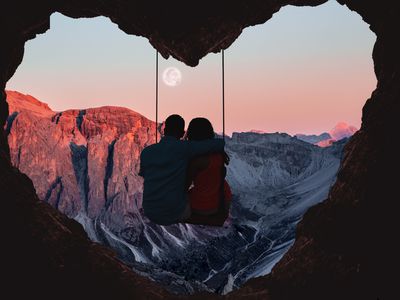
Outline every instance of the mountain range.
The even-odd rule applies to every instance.
[[[254,132],[234,133],[231,138],[226,138],[226,150],[231,158],[227,179],[231,185],[234,196],[231,214],[223,228],[187,225],[159,226],[152,223],[142,214],[142,179],[138,174],[140,153],[143,148],[155,142],[156,124],[138,113],[125,108],[111,106],[59,112],[52,111],[49,106],[31,96],[12,91],[6,91],[10,114],[5,126],[13,164],[32,179],[39,197],[70,217],[80,222],[91,239],[114,249],[122,260],[137,272],[159,282],[175,293],[191,293],[202,290],[226,293],[238,287],[251,278],[267,274],[293,243],[296,225],[309,207],[324,200],[336,178],[343,147],[354,128],[341,123],[328,133],[317,136],[298,135],[294,137],[284,133],[258,133]],[[327,140],[328,148],[315,145]]]
[[[301,140],[317,145],[321,147],[326,147],[331,145],[335,142],[345,138],[351,137],[358,129],[354,126],[350,125],[345,122],[338,122],[329,132],[325,132],[318,135],[297,134],[294,136]]]

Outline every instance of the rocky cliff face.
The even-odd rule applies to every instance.
[[[398,117],[400,110],[400,51],[398,17],[400,13],[397,1],[373,1],[339,0],[338,2],[359,13],[377,37],[373,53],[375,71],[378,81],[377,87],[364,107],[362,127],[351,139],[346,148],[337,181],[330,193],[327,201],[307,213],[299,226],[295,244],[269,277],[253,281],[228,297],[232,299],[258,299],[262,298],[281,299],[307,298],[312,299],[342,299],[391,298],[398,293],[394,275],[398,268],[398,250],[392,241],[398,227],[397,209],[398,181],[395,175],[400,168],[398,148],[393,146],[393,139],[399,132]],[[72,17],[91,17],[101,15],[109,17],[126,33],[144,36],[165,56],[171,55],[193,66],[207,53],[229,47],[245,27],[265,22],[284,5],[320,5],[325,0],[283,1],[204,1],[194,8],[192,3],[181,1],[172,2],[136,1],[39,1],[2,1],[0,12],[0,38],[4,42],[0,48],[0,87],[2,91],[23,58],[24,42],[47,30],[51,13],[58,11]],[[69,247],[68,237],[70,233],[80,234],[76,228],[58,215],[56,211],[47,206],[45,213],[39,207],[31,181],[11,166],[8,143],[4,130],[0,135],[0,182],[3,210],[8,212],[5,219],[6,236],[10,241],[6,258],[8,262],[4,268],[7,273],[15,275],[23,273],[28,276],[10,276],[5,285],[22,294],[21,286],[36,288],[29,290],[29,296],[54,297],[53,293],[44,293],[38,289],[49,279],[66,295],[65,286],[80,288],[81,293],[90,294],[91,288],[97,284],[104,295],[123,290],[128,294],[135,281],[127,279],[128,285],[123,285],[122,275],[132,276],[126,270],[117,268],[117,263],[107,260],[112,269],[102,268],[100,263],[90,265],[90,261],[104,262],[104,255],[96,256],[85,241],[76,240],[76,245],[81,252]],[[0,95],[0,119],[2,127],[9,115],[6,95],[3,91]],[[47,223],[57,233],[52,240],[46,239],[45,228],[38,225]],[[157,298],[150,288],[137,292],[149,298]],[[96,274],[100,273],[114,279],[107,286]],[[86,289],[81,283],[82,274],[93,279]],[[84,273],[76,261],[88,267]],[[20,239],[11,239],[14,234]],[[63,273],[66,267],[70,271]],[[37,269],[42,271],[39,277]]]
[[[140,151],[148,144],[154,142],[155,124],[134,112],[123,108],[109,107],[81,110],[71,110],[56,113],[35,98],[10,91],[6,93],[11,110],[6,124],[12,162],[31,178],[40,198],[82,224],[92,240],[100,242],[113,248],[124,261],[174,292],[189,293],[196,291],[209,291],[226,293],[238,287],[250,278],[269,273],[272,267],[288,249],[293,242],[295,226],[308,207],[325,199],[329,189],[335,179],[343,144],[323,150],[285,134],[234,133],[231,139],[227,138],[226,149],[232,159],[228,169],[228,178],[235,197],[230,219],[222,229],[188,225],[158,226],[150,222],[142,213],[142,179],[138,176]]]
[[[71,217],[77,217],[79,213],[94,219],[104,211],[111,210],[118,206],[122,216],[113,216],[115,223],[122,222],[124,215],[129,209],[128,204],[120,200],[127,198],[130,191],[140,192],[142,184],[141,179],[137,174],[139,153],[145,146],[154,142],[155,124],[144,117],[127,109],[116,107],[104,107],[96,109],[78,110],[72,110],[56,113],[35,98],[11,91],[6,93],[10,108],[10,114],[6,126],[10,148],[10,152],[12,163],[33,180],[39,198],[49,203],[60,211]]]

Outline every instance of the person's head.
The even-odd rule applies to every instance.
[[[168,117],[165,122],[164,135],[167,136],[172,136],[177,138],[178,139],[182,138],[185,132],[184,130],[185,126],[185,121],[180,115],[174,114]]]
[[[214,130],[211,123],[208,119],[200,117],[199,118],[195,118],[190,121],[187,131],[187,139],[190,140],[198,140],[213,139],[215,136]]]

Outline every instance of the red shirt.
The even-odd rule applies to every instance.
[[[219,206],[220,196],[221,169],[224,163],[224,157],[220,154],[209,154],[209,164],[207,168],[196,175],[193,182],[194,186],[189,192],[189,197],[192,210],[205,211],[210,211],[218,209]],[[231,202],[232,195],[230,187],[226,180],[224,180],[224,197],[225,203]]]

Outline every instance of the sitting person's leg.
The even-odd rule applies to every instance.
[[[191,206],[190,207],[190,202],[188,201],[184,210],[179,219],[179,222],[183,222],[191,217],[192,213]]]
[[[229,206],[224,209],[216,212],[216,213],[209,215],[200,214],[192,213],[191,217],[185,220],[184,223],[194,224],[201,225],[216,226],[220,227],[224,225],[225,221],[228,219],[229,215]]]
[[[192,214],[200,215],[204,215],[204,216],[216,214],[218,212],[218,208],[213,209],[209,210],[197,210],[192,208]]]
[[[201,210],[193,208],[193,204],[192,206],[192,212],[193,214],[204,215],[213,215],[219,212],[220,208],[220,203],[221,199],[215,198],[215,201],[213,205],[216,208],[208,209],[201,209]],[[228,211],[229,213],[231,198],[232,200],[232,193],[229,185],[227,181],[225,179],[224,181],[224,209]],[[192,205],[193,203],[193,199],[192,198],[190,192],[189,195],[189,200]]]

